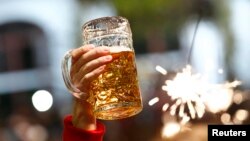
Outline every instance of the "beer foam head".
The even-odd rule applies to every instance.
[[[122,46],[113,46],[115,47],[110,47],[110,51],[111,53],[115,53],[127,51],[131,51],[133,50],[128,47]]]

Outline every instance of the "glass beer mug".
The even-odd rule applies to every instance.
[[[118,16],[111,17],[104,17],[92,20],[86,23],[82,27],[82,32],[83,44],[94,44],[96,47],[101,46],[107,46],[111,48],[110,52],[113,57],[113,61],[107,65],[106,65],[104,73],[98,76],[98,78],[92,81],[88,93],[88,97],[87,101],[93,106],[94,113],[97,119],[110,120],[120,119],[130,117],[139,113],[143,109],[138,79],[137,76],[137,70],[135,60],[135,55],[132,40],[132,34],[128,20],[126,18]],[[68,63],[71,58],[70,51],[66,53],[62,62],[62,71],[65,84],[69,91],[81,93],[72,83],[70,79],[69,71],[69,67]]]

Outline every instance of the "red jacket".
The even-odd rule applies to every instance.
[[[63,139],[63,141],[102,141],[103,139],[104,134],[105,130],[105,126],[101,123],[97,121],[97,128],[96,130],[88,131],[77,128],[73,126],[72,121],[72,116],[66,116],[64,119]]]

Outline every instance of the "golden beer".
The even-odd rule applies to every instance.
[[[105,72],[96,79],[91,82],[88,101],[93,105],[95,115],[99,119],[111,120],[124,118],[132,116],[138,113],[142,110],[142,104],[140,91],[139,84],[137,78],[137,71],[135,61],[135,56],[134,52],[123,47],[111,47],[111,54],[113,57],[113,61],[105,67]]]

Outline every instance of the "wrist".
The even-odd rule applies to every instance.
[[[73,126],[74,126],[81,129],[88,130],[95,130],[96,128],[96,119],[93,113],[92,107],[90,103],[89,104],[86,100],[82,100],[80,99],[74,98],[73,102],[73,109],[72,120]]]

